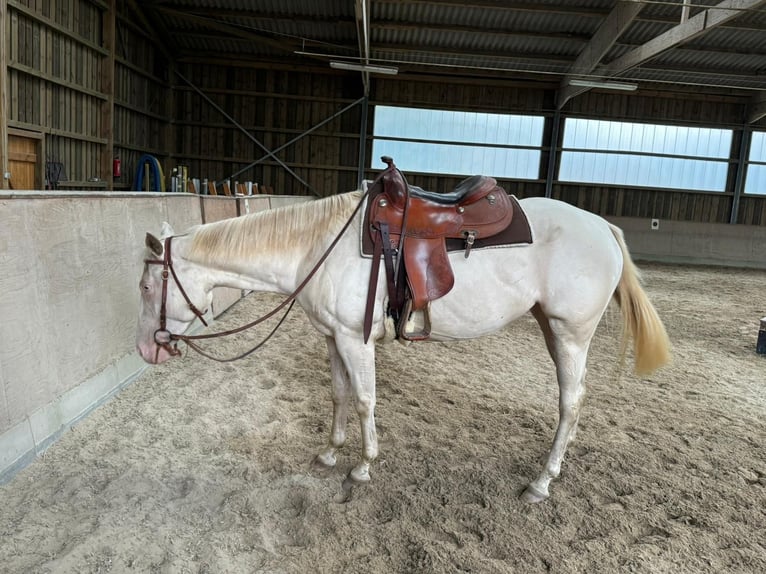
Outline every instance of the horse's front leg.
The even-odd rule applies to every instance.
[[[335,467],[336,462],[336,452],[344,445],[346,438],[346,430],[348,415],[348,406],[351,393],[351,387],[348,372],[338,351],[334,339],[328,336],[326,340],[328,349],[332,381],[333,420],[328,446],[316,456],[313,462],[313,467],[319,470]]]
[[[348,375],[350,385],[355,401],[356,410],[360,420],[362,444],[362,457],[360,463],[350,471],[344,483],[345,488],[356,484],[365,483],[370,480],[369,469],[371,463],[378,457],[378,443],[374,417],[374,410],[376,401],[375,376],[375,351],[374,342],[364,343],[360,333],[352,333],[348,335],[339,335],[335,337],[336,348]]]

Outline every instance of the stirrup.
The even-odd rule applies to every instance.
[[[412,309],[412,299],[407,299],[402,310],[399,321],[398,336],[408,341],[423,341],[430,337],[431,328],[429,304],[423,309],[424,324],[421,331],[406,332],[406,328]]]

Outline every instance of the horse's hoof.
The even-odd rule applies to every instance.
[[[320,474],[326,474],[334,468],[335,464],[331,464],[322,459],[320,455],[315,456],[310,465],[311,471]]]
[[[366,485],[370,480],[359,480],[353,477],[350,472],[343,481],[342,486],[344,492],[350,493],[354,487]]]
[[[342,483],[342,491],[335,497],[335,501],[339,503],[347,503],[352,500],[355,487],[366,485],[370,480],[360,480],[356,479],[349,473]]]
[[[545,501],[549,495],[542,493],[536,489],[529,485],[523,492],[520,497],[523,502],[533,504],[539,503]]]

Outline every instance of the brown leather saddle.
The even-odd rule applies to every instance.
[[[454,286],[454,275],[448,257],[447,240],[462,240],[466,259],[477,240],[494,236],[507,228],[513,219],[515,202],[491,177],[474,176],[463,181],[451,193],[436,193],[409,185],[390,157],[385,156],[381,159],[389,166],[371,185],[366,219],[373,244],[373,262],[369,285],[364,327],[365,343],[369,338],[380,264],[376,264],[383,255],[386,270],[389,296],[389,314],[396,320],[398,337],[410,340],[425,340],[430,334],[429,303],[447,294]],[[406,332],[406,325],[411,313],[423,310],[423,329],[417,332]]]

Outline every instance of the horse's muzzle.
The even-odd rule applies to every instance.
[[[159,352],[161,348],[163,349],[172,357],[181,355],[181,351],[176,346],[171,344],[174,340],[172,335],[167,329],[158,329],[154,334],[154,340],[157,345],[155,355],[155,363],[157,363],[159,358]]]

